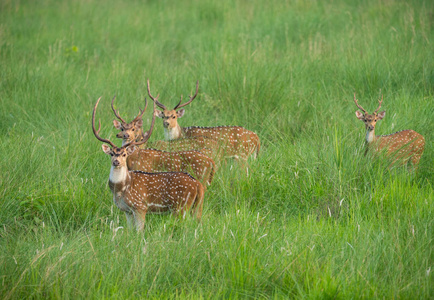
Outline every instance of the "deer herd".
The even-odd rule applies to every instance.
[[[111,140],[100,137],[101,122],[96,130],[95,119],[96,112],[101,96],[95,104],[92,115],[92,127],[95,137],[103,143],[102,150],[111,157],[111,166],[109,178],[109,184],[116,206],[125,213],[128,224],[133,225],[139,231],[143,229],[146,213],[162,213],[167,212],[184,217],[187,212],[194,214],[199,221],[201,217],[206,187],[211,184],[218,167],[226,158],[234,158],[240,162],[248,174],[248,157],[256,158],[260,148],[260,141],[257,134],[239,126],[198,127],[200,126],[182,127],[177,122],[186,112],[183,108],[192,102],[198,94],[199,82],[196,83],[196,92],[186,103],[182,103],[182,95],[178,104],[173,109],[169,109],[158,100],[159,96],[152,96],[148,79],[147,84],[148,95],[153,100],[153,115],[149,131],[144,132],[142,117],[148,105],[146,100],[145,108],[130,122],[125,121],[114,107],[114,96],[110,105],[116,118],[113,122],[114,127],[119,131],[116,137],[122,139],[122,147],[117,147]],[[354,93],[354,102],[362,112],[356,110],[356,117],[364,122],[367,130],[365,155],[370,152],[375,155],[382,151],[392,158],[392,165],[398,161],[404,163],[410,161],[416,169],[423,152],[425,142],[423,136],[412,130],[400,131],[389,135],[375,136],[376,122],[384,118],[385,111],[378,113],[383,99],[379,100],[379,106],[372,115],[360,106]],[[157,141],[147,144],[152,133],[156,117],[161,118],[163,122],[165,141]],[[158,110],[157,106],[163,110]]]

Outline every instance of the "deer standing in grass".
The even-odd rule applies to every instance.
[[[139,171],[129,171],[127,167],[127,158],[134,152],[133,147],[146,142],[150,135],[149,131],[140,142],[132,141],[119,148],[109,140],[101,138],[99,134],[101,127],[100,121],[98,131],[95,127],[95,113],[99,102],[101,98],[99,98],[94,107],[92,117],[92,127],[95,137],[103,143],[102,148],[105,153],[111,156],[111,166],[109,178],[109,185],[113,195],[113,199],[117,207],[125,212],[128,224],[134,223],[137,230],[143,230],[146,213],[160,213],[170,211],[175,215],[181,214],[183,216],[189,210],[196,215],[197,219],[200,220],[202,213],[204,194],[204,188],[200,182],[186,173],[175,172],[150,173]]]
[[[179,151],[169,152],[161,150],[147,148],[145,149],[138,149],[132,144],[133,152],[128,158],[127,163],[128,170],[138,170],[148,172],[175,171],[187,172],[204,184],[211,184],[213,178],[216,170],[215,161],[204,153],[207,149],[183,151]],[[122,139],[122,146],[133,141],[145,141],[139,145],[146,145],[146,143],[152,133],[155,121],[155,113],[153,116],[150,129],[145,138],[142,128],[143,123],[141,119],[144,109],[130,124],[123,120],[113,107],[113,97],[112,104],[112,108],[116,117],[122,121],[122,124],[116,120],[113,122],[116,128],[126,130],[121,130],[116,136]],[[145,109],[148,106],[146,101]],[[154,104],[154,112],[155,110],[155,102]],[[118,124],[120,128],[116,127]]]
[[[204,137],[198,137],[194,138],[185,138],[169,141],[155,141],[151,143],[150,148],[153,148],[166,151],[180,151],[195,150],[201,152],[215,160],[219,157],[219,145],[216,140]],[[142,116],[147,106],[147,102],[144,110],[140,112],[138,116],[132,122],[127,122],[122,118],[117,110],[115,110],[113,105],[115,97],[113,97],[111,105],[112,109],[115,115],[120,121],[116,120],[113,120],[114,127],[121,131],[115,136],[122,139],[122,145],[123,145],[132,141],[138,141],[142,138],[143,132],[142,126],[143,126]],[[140,148],[148,148],[148,143],[140,144]]]
[[[257,156],[260,146],[260,141],[258,136],[253,132],[239,126],[196,127],[198,126],[188,127],[182,127],[178,124],[177,119],[182,117],[186,111],[182,108],[191,103],[196,97],[198,93],[199,83],[197,80],[195,95],[191,96],[188,102],[182,104],[182,95],[178,104],[171,110],[158,101],[159,94],[156,98],[152,96],[150,89],[149,78],[147,82],[148,94],[149,96],[163,111],[158,110],[155,112],[158,117],[163,119],[164,132],[167,140],[175,140],[186,137],[205,137],[213,139],[219,143],[225,157],[233,157],[247,161],[247,159],[250,155]]]
[[[381,107],[383,96],[379,100],[379,105],[373,114],[369,114],[363,107],[358,104],[358,100],[356,98],[356,94],[354,94],[354,101],[356,106],[364,112],[356,111],[356,117],[360,120],[364,122],[367,131],[366,138],[366,147],[365,156],[369,150],[377,153],[384,151],[388,156],[392,156],[393,159],[392,164],[397,161],[401,161],[405,164],[410,160],[416,169],[424,150],[425,141],[423,136],[412,130],[405,130],[386,135],[375,136],[375,127],[377,122],[385,117],[385,111],[378,113]]]

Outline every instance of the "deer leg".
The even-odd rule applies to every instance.
[[[179,199],[180,206],[175,210],[173,211],[173,215],[178,216],[182,216],[180,217],[185,218],[187,212],[190,208],[192,205],[194,201],[194,197],[191,192],[192,191],[188,191],[187,195]]]
[[[131,228],[133,225],[134,218],[132,213],[130,212],[125,212],[126,220],[127,220],[127,224],[128,228]]]
[[[137,231],[142,231],[144,228],[145,219],[146,211],[136,211],[134,212],[135,226]]]
[[[238,163],[241,167],[246,173],[247,178],[249,175],[249,170],[248,157],[243,155],[239,156],[235,156],[235,158]]]
[[[418,168],[419,163],[421,156],[422,155],[416,154],[411,157],[411,161],[413,168],[414,171],[416,172]]]
[[[202,212],[203,208],[204,192],[206,191],[200,187],[199,187],[196,195],[195,200],[193,204],[193,207],[192,214],[194,210],[194,212],[198,221],[201,221]]]

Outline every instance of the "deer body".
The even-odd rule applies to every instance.
[[[92,127],[95,137],[99,140],[110,145],[102,144],[103,151],[111,157],[111,168],[109,178],[109,185],[113,195],[113,199],[117,207],[125,212],[128,223],[134,222],[137,230],[142,230],[144,226],[145,216],[147,212],[152,213],[157,213],[169,211],[176,215],[179,214],[185,215],[186,211],[191,209],[199,220],[201,219],[204,195],[204,187],[200,182],[186,173],[176,172],[150,173],[139,171],[129,171],[127,167],[127,160],[129,156],[133,155],[138,145],[146,143],[151,134],[155,119],[153,118],[150,130],[143,135],[140,143],[134,140],[118,148],[110,140],[101,138],[99,134],[101,127],[100,123],[98,131],[95,127],[95,117],[96,109],[101,98],[99,98],[93,110],[92,119]]]
[[[370,137],[366,139],[367,151],[372,151],[376,153],[384,151],[388,156],[392,156],[395,161],[400,160],[405,163],[410,159],[413,165],[417,166],[423,153],[424,149],[425,141],[423,136],[413,130],[405,130],[386,135],[375,136],[374,131],[373,129],[371,134],[375,137]]]
[[[112,166],[109,179],[109,186],[113,194],[113,200],[117,207],[126,214],[127,219],[130,224],[133,218],[137,230],[143,230],[146,213],[161,213],[170,211],[175,215],[179,214],[184,215],[187,210],[194,209],[197,219],[201,218],[204,194],[204,189],[202,184],[186,173],[175,172],[153,173],[149,173],[138,171],[128,171],[126,165],[118,167]]]
[[[164,131],[166,140],[176,140],[182,138],[194,138],[200,136],[216,140],[219,144],[225,157],[230,157],[241,158],[245,160],[252,154],[256,157],[260,148],[260,140],[256,133],[239,126],[196,127],[198,126],[188,127],[182,127],[178,124],[177,119],[182,117],[186,111],[181,108],[191,103],[195,98],[197,96],[199,83],[197,82],[195,95],[191,97],[187,103],[181,104],[182,100],[182,95],[180,101],[172,110],[168,109],[158,101],[158,96],[154,98],[151,94],[148,79],[148,94],[151,98],[163,111],[156,110],[155,115],[163,120]]]
[[[260,140],[256,133],[239,126],[228,126],[206,127],[199,127],[195,126],[191,127],[181,128],[185,137],[194,137],[203,136],[207,138],[216,140],[220,143],[224,157],[232,157],[241,158],[245,160],[252,154],[255,158],[258,155],[260,147]]]
[[[222,148],[216,140],[209,138],[201,136],[197,136],[192,138],[182,138],[174,140],[167,141],[161,140],[155,141],[151,143],[152,147],[158,149],[166,151],[181,151],[196,150],[201,152],[216,161],[217,163],[222,155]]]
[[[375,136],[375,127],[377,122],[385,117],[385,111],[377,113],[380,108],[383,99],[379,100],[379,106],[373,114],[368,114],[366,110],[358,104],[355,94],[354,97],[354,101],[357,107],[364,112],[356,111],[356,116],[359,120],[364,121],[367,132],[365,140],[366,144],[366,148],[365,155],[369,152],[376,154],[383,152],[388,156],[392,158],[392,164],[398,161],[400,161],[405,164],[410,160],[416,169],[424,150],[425,141],[423,136],[413,130],[405,130],[393,133],[394,134]]]
[[[193,175],[197,179],[203,183],[211,184],[216,168],[214,161],[204,154],[198,151],[187,151],[169,152],[153,149],[137,149],[127,158],[127,166],[129,170],[138,170],[147,172],[176,171],[186,172]]]

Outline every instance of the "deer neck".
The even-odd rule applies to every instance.
[[[178,123],[176,126],[177,127],[169,128],[165,128],[164,131],[165,139],[168,140],[174,140],[178,139],[182,137],[182,130]]]
[[[369,144],[370,144],[376,141],[377,137],[375,135],[375,129],[370,131],[369,130],[367,131],[366,136],[366,143]]]
[[[125,188],[130,184],[131,179],[130,175],[126,166],[122,166],[118,167],[112,166],[110,171],[109,180],[110,187],[112,188],[116,187],[116,192],[120,190],[124,192]]]
[[[132,180],[130,175],[126,166],[116,167],[112,166],[110,171],[109,182],[109,186],[112,192],[113,196],[113,200],[118,208],[125,212],[131,212],[131,208],[126,202],[126,192],[130,186]]]

